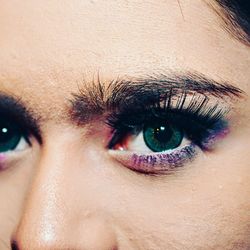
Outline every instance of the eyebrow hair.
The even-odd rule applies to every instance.
[[[221,17],[224,23],[224,27],[226,31],[239,41],[247,46],[250,46],[250,4],[249,0],[214,0],[215,6],[214,6],[211,1],[209,4],[212,8],[217,14],[217,15]]]
[[[31,133],[37,139],[40,144],[42,144],[42,140],[40,130],[38,124],[38,119],[34,118],[34,116],[31,111],[26,108],[25,105],[19,97],[11,96],[9,94],[3,93],[0,92],[0,116],[2,121],[4,117],[5,118],[9,120],[8,121],[15,123],[15,125],[18,125],[18,128],[25,132]]]
[[[120,111],[124,106],[133,108],[152,104],[159,102],[159,100],[166,99],[166,97],[180,94],[183,95],[195,93],[204,95],[208,95],[223,99],[227,97],[231,99],[235,98],[239,98],[243,96],[244,92],[240,89],[226,82],[220,83],[214,80],[208,78],[201,74],[193,73],[188,73],[184,75],[173,75],[169,76],[162,74],[157,74],[140,78],[132,79],[117,79],[112,81],[107,84],[102,83],[99,78],[90,84],[85,84],[81,87],[79,87],[79,93],[72,95],[70,115],[73,120],[80,124],[90,120],[94,116],[103,114],[106,112]]]

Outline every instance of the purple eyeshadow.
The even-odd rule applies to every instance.
[[[215,145],[217,141],[225,137],[229,132],[229,127],[227,122],[225,121],[219,121],[221,122],[217,122],[214,126],[213,129],[211,129],[208,133],[208,134],[205,139],[201,142],[201,145],[204,150],[212,150]]]
[[[187,161],[191,161],[197,155],[198,151],[198,147],[193,143],[178,150],[173,150],[173,152],[169,153],[164,152],[144,154],[135,154],[137,153],[132,154],[128,151],[117,152],[117,150],[112,150],[111,152],[115,153],[115,158],[121,163],[131,169],[138,172],[156,174],[162,172],[166,172],[171,171],[178,167],[182,167]]]
[[[196,152],[194,143],[179,150],[175,150],[175,152],[169,153],[163,153],[165,152],[150,154],[152,155],[142,154],[144,155],[133,154],[132,157],[131,163],[137,167],[148,168],[160,167],[161,168],[173,168],[182,166],[186,161],[186,160],[191,159],[195,156]]]

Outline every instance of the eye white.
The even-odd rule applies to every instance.
[[[25,150],[30,147],[29,143],[27,141],[24,136],[22,136],[19,141],[18,143],[14,149],[10,149],[7,151],[1,152],[1,154],[14,154]]]
[[[137,135],[133,135],[128,141],[127,147],[129,151],[133,151],[143,153],[151,153],[153,152],[146,144],[144,140],[143,133],[143,131]],[[180,145],[175,149],[165,151],[170,153],[176,150],[176,149],[180,149],[186,146],[191,144],[191,141],[184,137]]]
[[[27,141],[24,137],[21,137],[19,142],[16,147],[13,151],[20,151],[24,150],[29,147],[29,145]]]

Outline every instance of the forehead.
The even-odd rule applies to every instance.
[[[147,74],[164,70],[182,71],[191,70],[201,72],[210,76],[233,80],[239,80],[235,73],[241,71],[247,72],[247,63],[249,59],[245,47],[233,39],[221,28],[219,18],[204,0],[196,0],[180,1],[176,0],[162,1],[151,0],[147,1],[112,0],[108,1],[101,0],[41,1],[30,0],[24,1],[2,1],[0,12],[0,67],[1,89],[32,99],[37,95],[35,99],[52,97],[56,106],[57,99],[59,107],[62,99],[66,95],[75,91],[80,83],[90,81],[98,71],[104,82],[122,75],[130,75]],[[240,81],[244,84],[249,77],[244,76]]]

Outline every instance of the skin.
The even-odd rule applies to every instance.
[[[10,239],[15,240],[21,250],[58,249],[221,249],[250,249],[250,202],[249,198],[250,184],[249,154],[250,140],[250,102],[248,96],[250,92],[250,56],[249,47],[238,41],[225,31],[220,18],[206,2],[201,0],[180,1],[181,8],[176,0],[162,1],[127,1],[123,0],[109,1],[56,1],[13,1],[1,1],[0,20],[0,91],[21,98],[27,107],[39,118],[43,141],[41,146],[33,137],[32,145],[19,153],[0,160],[9,162],[6,169],[0,172],[0,249],[10,249]],[[94,121],[78,126],[70,120],[67,114],[72,93],[77,93],[79,85],[87,84],[98,75],[104,85],[117,76],[136,76],[165,71],[185,72],[189,70],[199,72],[216,80],[230,81],[246,93],[244,98],[235,102],[229,116],[231,127],[229,134],[217,142],[216,149],[209,153],[200,152],[196,159],[172,175],[150,176],[137,173],[120,164],[109,155],[106,148],[108,128],[99,121]]]

